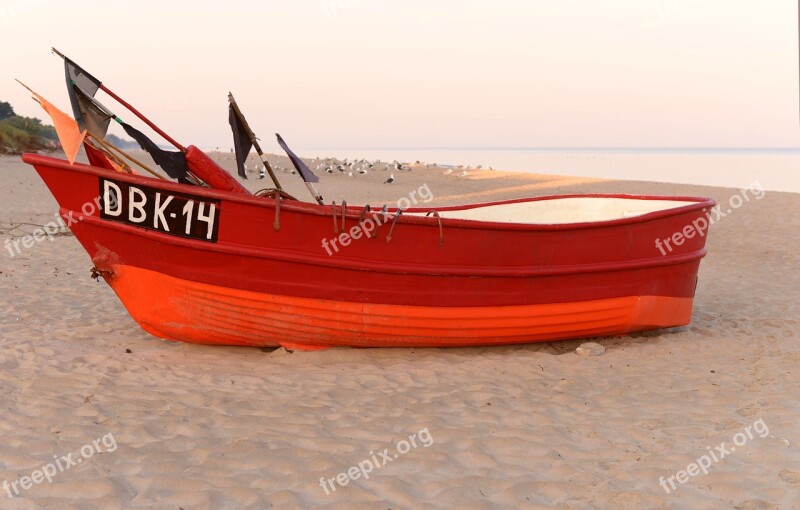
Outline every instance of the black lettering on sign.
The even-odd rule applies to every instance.
[[[161,190],[156,188],[109,179],[100,178],[100,195],[101,199],[100,214],[103,219],[141,227],[182,237],[212,242],[216,242],[218,237],[219,213],[219,200],[198,197],[183,193]]]

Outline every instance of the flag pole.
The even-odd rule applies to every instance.
[[[324,205],[324,201],[321,194],[317,191],[313,183],[306,181],[305,182],[305,177],[304,181],[307,188],[314,198],[315,198],[319,205]]]
[[[166,180],[165,178],[151,169],[147,166],[123,151],[119,148],[97,136],[87,130],[87,131],[91,137],[92,141],[98,143],[108,151],[114,151],[130,160],[132,162],[138,165],[148,172],[161,179]],[[36,92],[18,79],[15,79],[18,83],[26,89],[32,94],[36,95]],[[34,97],[33,99],[38,103],[39,101]]]
[[[308,180],[307,172],[309,173],[317,180],[314,182],[318,182],[318,178],[313,173],[296,154],[291,151],[286,144],[279,133],[275,133],[279,144],[286,152],[290,160],[297,170],[304,182],[307,188],[319,205],[324,205],[324,201],[322,196],[316,189],[313,183]]]
[[[233,95],[229,91],[228,99],[238,119],[245,131],[250,141],[253,145],[276,187],[279,191],[283,191],[281,186],[260,146],[256,137],[238,106]]]
[[[98,143],[107,150],[112,152],[116,152],[120,155],[126,158],[143,169],[161,180],[167,180],[167,179],[153,170],[143,163],[114,145],[100,138],[95,136],[90,133],[92,141]]]
[[[166,140],[181,151],[186,153],[186,148],[180,144],[162,130],[132,106],[117,95],[103,84],[101,82],[98,87],[105,92],[123,106],[136,116]],[[71,60],[63,54],[53,47],[51,51],[65,60]]]
[[[18,79],[15,78],[15,81],[26,89],[32,94],[36,94],[32,89]],[[34,97],[34,99],[38,104],[38,99],[37,101]]]

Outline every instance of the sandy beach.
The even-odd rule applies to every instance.
[[[0,261],[0,508],[119,509],[319,508],[348,509],[468,508],[671,509],[733,508],[741,510],[800,509],[800,195],[768,191],[734,209],[712,226],[698,284],[692,323],[685,327],[620,337],[592,339],[607,349],[602,356],[584,357],[574,353],[583,340],[508,347],[432,349],[336,349],[314,352],[200,346],[164,341],[141,331],[106,284],[90,279],[91,262],[75,238],[66,233],[12,255],[4,247]],[[321,173],[319,188],[327,202],[390,204],[427,185],[432,206],[549,194],[610,193],[710,196],[724,206],[740,190],[675,184],[562,177],[481,170],[446,169],[412,164],[409,171],[376,170],[363,175]],[[0,156],[0,241],[20,238],[56,218],[57,205],[35,171],[16,158]],[[298,176],[279,170],[277,174],[290,193],[305,201],[309,196]],[[221,153],[213,156],[235,174],[233,154]],[[270,186],[252,173],[246,187],[255,190]],[[286,158],[271,157],[276,167],[289,168]],[[383,184],[392,172],[396,182]]]

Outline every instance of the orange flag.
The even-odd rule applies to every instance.
[[[42,97],[34,92],[34,95],[44,110],[48,113],[52,120],[60,142],[63,149],[70,164],[74,164],[76,158],[84,138],[86,134],[86,130],[81,131],[78,126],[77,122],[70,117],[65,113],[54,106]]]

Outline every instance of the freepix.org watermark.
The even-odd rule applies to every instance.
[[[681,246],[687,239],[691,239],[697,235],[704,237],[710,226],[715,224],[725,217],[741,207],[746,203],[750,201],[751,195],[757,200],[761,199],[767,194],[759,181],[755,181],[747,187],[741,190],[739,194],[732,195],[728,201],[729,207],[723,211],[721,203],[709,210],[704,209],[705,215],[698,218],[690,224],[686,225],[682,230],[674,233],[667,238],[655,240],[655,246],[660,252],[662,256],[672,252],[675,246]]]
[[[7,22],[11,22],[18,16],[29,12],[49,3],[50,3],[50,0],[0,0],[0,21]]]
[[[352,241],[363,238],[370,238],[377,228],[386,223],[393,220],[396,215],[395,213],[388,213],[384,214],[376,213],[369,217],[364,218],[356,225],[352,227],[347,231],[341,233],[337,236],[330,239],[322,239],[322,248],[326,251],[329,256],[339,252],[340,248],[349,246]],[[426,203],[430,202],[434,197],[432,192],[427,184],[423,184],[418,188],[410,192],[407,197],[402,197],[396,201],[398,210],[404,210],[418,204],[420,201]]]
[[[737,432],[732,438],[733,445],[723,442],[713,448],[706,446],[708,453],[699,457],[693,462],[687,465],[686,469],[680,470],[675,474],[668,477],[660,477],[659,483],[664,490],[668,494],[677,489],[676,481],[681,484],[685,483],[692,477],[699,476],[701,472],[707,475],[710,467],[736,451],[736,447],[742,447],[755,437],[754,432],[761,438],[766,438],[769,434],[769,429],[762,418],[744,428],[742,432]]]
[[[11,257],[21,254],[22,250],[32,248],[35,244],[43,241],[46,239],[53,241],[56,236],[67,231],[72,225],[78,223],[88,216],[93,215],[95,211],[100,210],[101,206],[101,197],[99,196],[90,201],[83,204],[78,215],[78,219],[73,216],[77,213],[71,210],[64,218],[58,213],[55,214],[55,220],[47,223],[36,229],[31,234],[18,238],[7,238],[4,242],[4,246]],[[112,195],[110,207],[116,207],[116,197]]]
[[[77,453],[69,453],[64,456],[53,455],[54,461],[46,464],[40,468],[33,471],[30,475],[23,476],[11,482],[4,480],[1,487],[10,499],[20,495],[20,490],[27,490],[46,481],[51,484],[55,476],[67,470],[80,464],[84,459],[88,459],[99,453],[114,452],[117,448],[117,442],[111,432],[81,447]]]
[[[360,478],[369,479],[370,475],[375,469],[379,469],[413,449],[419,446],[426,448],[430,447],[434,442],[433,438],[428,429],[423,427],[420,431],[410,435],[407,440],[399,440],[396,446],[396,452],[392,454],[388,448],[376,454],[373,450],[369,452],[370,457],[349,468],[348,470],[340,473],[337,476],[329,478],[321,477],[319,483],[326,495],[337,490],[337,484],[343,487],[347,485],[351,480],[354,481]]]

